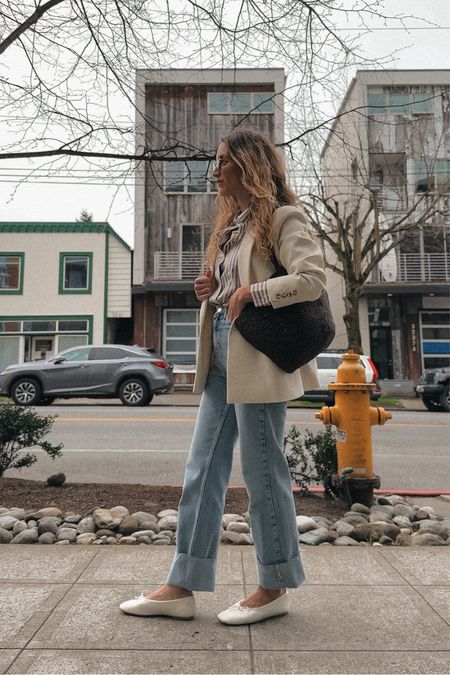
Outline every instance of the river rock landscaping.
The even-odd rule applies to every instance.
[[[5,506],[0,508],[0,544],[89,545],[173,545],[176,541],[178,510],[171,508],[163,509],[155,513],[142,510],[130,513],[129,509],[123,506],[93,508],[89,513],[62,512],[57,506],[49,506],[35,510]],[[450,545],[450,519],[440,518],[430,506],[419,507],[410,504],[398,495],[377,497],[375,504],[370,508],[361,504],[355,504],[338,519],[333,520],[323,515],[313,516],[297,515],[297,524],[300,543],[306,545],[364,546],[379,545],[414,546],[441,546]],[[225,544],[253,545],[249,513],[224,513],[222,520],[221,542]]]

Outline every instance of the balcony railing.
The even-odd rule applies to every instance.
[[[377,268],[374,280],[378,282],[437,282],[450,280],[450,253],[430,253],[422,255],[415,253],[402,253],[396,252],[383,259]],[[202,270],[204,259],[204,252],[199,251],[195,252],[155,252],[154,257],[154,278],[160,280],[173,280],[194,279]]]
[[[154,254],[154,278],[161,280],[170,280],[193,279],[198,276],[203,267],[204,253],[200,251],[188,252],[163,252],[159,251]]]
[[[396,252],[394,256],[387,256],[379,265],[376,270],[375,281],[382,282],[437,282],[450,280],[450,253],[430,253],[422,255],[415,253],[402,253]]]

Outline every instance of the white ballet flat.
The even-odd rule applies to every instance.
[[[224,624],[233,625],[240,625],[254,623],[269,618],[288,613],[288,598],[286,592],[274,600],[260,607],[250,608],[241,606],[240,602],[233,605],[219,614],[217,618]]]
[[[118,607],[125,613],[138,616],[164,616],[187,620],[194,619],[196,608],[194,595],[188,596],[178,599],[165,601],[146,599],[143,593],[139,596],[137,596],[133,599],[122,602]]]

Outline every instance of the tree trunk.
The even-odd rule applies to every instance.
[[[346,328],[348,343],[348,347],[356,351],[357,353],[362,354],[362,343],[360,330],[359,313],[359,308],[360,290],[353,287],[347,288],[346,295],[344,298],[345,308],[344,320]]]

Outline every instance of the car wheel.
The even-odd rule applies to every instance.
[[[443,411],[448,412],[450,412],[450,385],[446,385],[443,392],[442,392],[440,397],[440,401],[439,401]]]
[[[422,400],[425,406],[429,411],[436,412],[441,412],[444,410],[443,409],[439,401],[435,399],[427,397],[423,397]]]
[[[11,396],[15,404],[27,406],[37,405],[41,402],[42,394],[41,386],[38,381],[32,378],[22,378],[14,384],[11,392]]]
[[[148,385],[142,380],[138,378],[130,378],[123,381],[119,389],[119,397],[123,404],[127,406],[144,406],[149,404],[154,396],[149,391]]]

